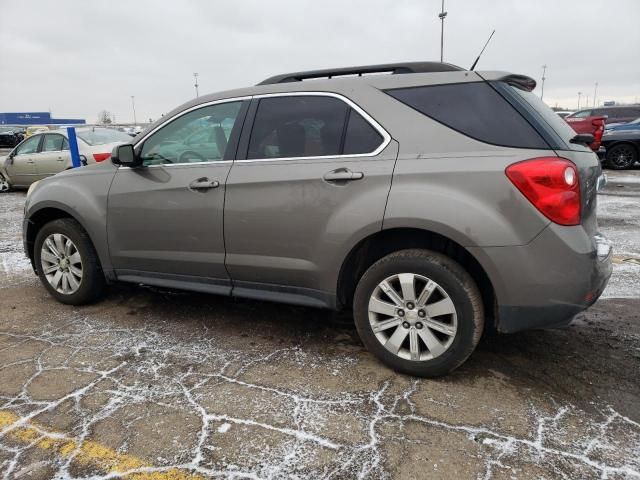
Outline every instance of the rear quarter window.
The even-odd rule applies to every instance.
[[[482,142],[501,146],[538,149],[549,149],[548,145],[536,130],[497,92],[485,82],[466,83],[426,86],[387,90],[386,93],[419,112],[459,132]]]

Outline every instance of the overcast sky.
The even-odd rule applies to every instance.
[[[79,117],[95,123],[99,111],[105,109],[115,114],[117,122],[133,121],[130,95],[134,95],[138,120],[154,118],[195,96],[193,73],[199,72],[200,94],[250,85],[276,73],[299,70],[380,63],[439,59],[440,39],[440,0],[327,0],[317,1],[295,0],[173,1],[146,0],[0,0],[0,112],[52,110],[54,117]],[[497,30],[477,69],[500,69],[533,76],[538,82],[538,94],[543,64],[548,65],[544,96],[547,103],[575,109],[579,91],[583,93],[581,104],[593,104],[594,86],[598,82],[598,101],[640,102],[640,0],[446,0],[444,60],[469,68],[493,28]]]

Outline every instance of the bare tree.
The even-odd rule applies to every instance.
[[[103,110],[98,113],[98,123],[104,125],[113,123],[112,115],[109,111],[105,110]]]

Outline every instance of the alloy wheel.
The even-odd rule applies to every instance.
[[[387,350],[401,358],[414,361],[431,360],[443,354],[451,345],[455,339],[458,327],[456,308],[450,296],[439,284],[424,276],[411,273],[400,273],[388,277],[378,284],[371,295],[368,306],[369,323],[377,339]]]
[[[615,147],[611,152],[610,157],[610,161],[615,165],[619,167],[627,167],[632,165],[634,161],[635,153],[632,147],[627,145],[620,145]]]
[[[42,244],[41,253],[41,268],[49,284],[58,292],[66,295],[70,295],[76,292],[80,287],[83,276],[82,260],[79,252],[75,244],[64,234],[55,233],[48,236]]]

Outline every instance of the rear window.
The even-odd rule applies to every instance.
[[[127,143],[131,141],[131,137],[127,134],[116,130],[106,129],[93,129],[95,130],[78,131],[77,136],[83,140],[87,144],[92,146],[118,142]]]
[[[567,122],[560,117],[534,93],[507,84],[503,82],[496,82],[495,85],[498,90],[504,93],[507,98],[513,97],[524,112],[532,116],[532,121],[543,134],[554,149],[559,149],[584,150],[583,146],[570,143],[570,140],[577,134]]]
[[[457,131],[482,142],[502,146],[523,148],[548,149],[548,145],[530,124],[497,92],[485,82],[466,83],[416,87],[387,90],[386,93],[421,113]],[[560,118],[556,116],[557,120],[563,122]]]

